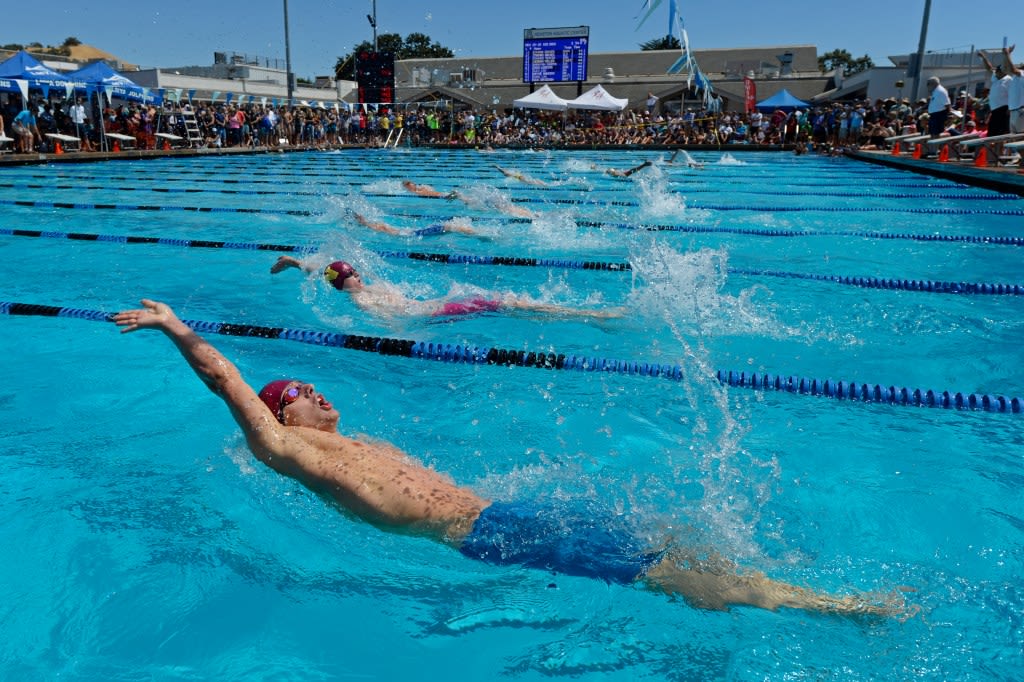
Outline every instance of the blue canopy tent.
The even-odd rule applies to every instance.
[[[808,103],[798,99],[794,96],[786,89],[783,89],[774,95],[756,104],[756,108],[763,112],[769,112],[778,109],[788,112],[798,108],[805,108],[810,107]]]
[[[78,85],[83,87],[85,83],[61,74],[45,66],[26,52],[20,51],[0,64],[0,91],[20,92],[27,104],[29,89],[41,90],[44,96],[48,98],[51,87],[57,89],[67,98]]]
[[[77,89],[95,88],[106,95],[109,100],[115,98],[148,104],[162,104],[162,97],[146,88],[139,85],[114,70],[104,62],[97,61],[68,74],[67,77],[84,83],[86,87]]]

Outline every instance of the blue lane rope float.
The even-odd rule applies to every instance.
[[[1018,397],[1008,398],[1002,395],[982,394],[916,389],[855,382],[813,379],[802,377],[740,372],[729,370],[718,370],[716,376],[720,382],[736,387],[767,391],[778,391],[853,401],[883,403],[887,404],[962,410],[982,410],[990,412],[1002,412],[1021,413],[1024,400]]]
[[[186,169],[179,174],[186,177],[163,177],[162,182],[181,183],[196,182],[191,176],[216,176],[220,184],[249,184],[296,185],[309,186],[309,179],[294,180],[286,178],[263,179],[252,177],[250,172],[231,172],[243,179],[224,177],[224,173],[217,171],[199,171]],[[611,193],[623,193],[631,190],[618,183],[613,185],[594,187],[571,185],[534,186],[526,185],[515,189],[525,192],[570,191],[584,193],[594,192]],[[886,188],[918,188],[971,189],[970,185],[959,183],[919,181],[885,182]],[[31,173],[22,174],[18,177],[52,180],[81,180],[83,177],[59,172],[53,174]],[[706,179],[685,177],[671,177],[671,183],[675,185],[693,184],[703,186],[698,191],[705,191]],[[137,177],[126,175],[112,175],[93,173],[86,179],[95,181],[101,177],[106,180],[135,181]],[[775,180],[776,184],[784,186],[821,187],[821,182],[807,182],[796,180]],[[332,188],[362,187],[378,181],[340,181],[336,184],[326,186]],[[419,168],[418,178],[427,180],[463,177],[461,174],[427,175]],[[714,179],[717,184],[739,184],[749,187],[750,179],[731,179],[723,177]],[[30,185],[29,188],[50,189],[49,185]],[[479,178],[479,174],[466,174],[464,177]],[[816,193],[809,193],[804,196],[823,196]],[[1016,195],[997,195],[1012,198]],[[352,170],[366,171],[364,167]],[[856,196],[878,196],[869,194]],[[982,199],[995,197],[975,197]],[[106,187],[96,189],[112,189]],[[266,175],[273,176],[273,172]]]
[[[205,187],[198,188],[192,187],[185,188],[165,187],[122,187],[112,188],[108,186],[96,185],[69,185],[22,183],[0,183],[0,188],[17,189],[70,190],[78,191],[95,190],[113,190],[119,192],[189,193],[213,193],[237,195],[281,195],[304,196],[324,196],[326,192],[263,190],[213,188]]]
[[[814,274],[755,269],[727,268],[729,274],[812,280],[865,288],[951,294],[1024,295],[1024,284],[960,282]],[[585,261],[576,259],[498,256],[490,255],[383,250],[375,252],[382,258],[416,260],[446,264],[526,266],[604,271],[627,271],[632,269],[630,262]],[[0,228],[0,236],[14,236],[130,244],[152,244],[170,246],[200,248],[220,248],[259,251],[294,252],[305,254],[316,253],[316,248],[291,245],[152,237],[148,236],[127,236]],[[431,235],[443,232],[443,227],[436,225],[413,232]]]
[[[170,238],[134,235],[105,235],[101,234],[0,228],[0,236],[12,236],[130,244],[143,244],[198,248],[219,248],[258,251],[293,252],[304,254],[316,253],[318,249],[293,245]],[[377,251],[382,258],[416,260],[448,264],[542,267],[604,271],[623,271],[631,269],[630,262],[596,261],[562,258],[548,258],[403,251]],[[434,235],[444,231],[442,226],[435,225],[413,232],[417,235]]]
[[[728,211],[745,211],[769,213],[780,212],[878,213],[904,213],[924,215],[985,215],[1024,216],[1024,209],[964,209],[917,207],[879,207],[857,206],[838,207],[834,206],[797,206],[793,207],[781,206],[745,206],[714,204],[694,204],[686,207],[695,210]],[[513,197],[509,199],[513,203],[540,204],[637,207],[641,204],[637,201],[561,199],[543,199],[523,197]],[[428,196],[382,192],[365,192],[366,196],[385,198],[405,198],[450,200],[452,196]]]
[[[728,268],[730,274],[811,280],[827,282],[864,288],[950,294],[986,294],[1024,296],[1024,284],[998,284],[967,282],[955,282],[928,280],[919,280],[853,276],[828,275],[784,272],[768,270]]]
[[[37,201],[9,200],[0,200],[0,205],[55,209],[82,209],[134,211],[179,211],[209,213],[232,213],[310,216],[322,216],[325,212],[297,209],[276,209],[233,207],[208,207],[186,206],[148,205],[102,204]]]
[[[942,242],[1024,246],[1024,237],[1014,236],[982,235],[969,235],[894,233],[860,230],[843,231],[831,230],[799,230],[764,228],[749,228],[688,225],[657,224],[637,225],[599,221],[577,220],[576,224],[580,227],[611,228],[626,230],[676,232],[706,234],[716,233],[788,238],[825,236],[832,237],[858,237],[876,239]],[[412,214],[407,217],[426,218],[430,216]]]
[[[562,354],[551,351],[534,352],[518,349],[508,349],[353,335],[343,333],[192,320],[181,321],[198,333],[286,340],[329,347],[334,347],[386,355],[459,364],[508,366],[554,370],[610,373],[681,381],[686,376],[682,366]],[[1024,399],[994,394],[966,394],[957,392],[914,389],[856,382],[810,379],[802,377],[717,370],[717,381],[730,386],[871,403],[1020,414],[1024,408]],[[116,313],[85,309],[13,302],[0,302],[0,314],[12,316],[42,316],[110,322]]]

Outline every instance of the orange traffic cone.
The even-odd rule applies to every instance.
[[[899,156],[900,154],[900,146],[899,142],[895,142],[892,149],[891,154],[891,155],[895,156]]]
[[[977,153],[974,160],[973,166],[982,168],[987,167],[987,151],[986,147],[982,146]]]
[[[57,141],[55,144],[54,154],[59,155],[64,153],[64,151],[60,142],[61,141]]]
[[[165,151],[169,151],[171,149],[170,146],[169,141],[165,139],[163,143],[162,149]]]
[[[113,152],[120,152],[121,150],[120,145],[118,140],[115,140],[113,144]]]
[[[938,156],[938,162],[948,162],[949,158],[949,152],[948,145],[943,145]]]
[[[912,157],[914,159],[920,159],[922,154],[921,145],[916,143],[915,148]]]

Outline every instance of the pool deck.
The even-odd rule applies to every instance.
[[[846,151],[846,156],[861,161],[896,168],[1006,193],[1024,196],[1024,168],[1017,166],[1001,166],[975,167],[969,162],[942,162],[905,156],[894,156],[888,151],[859,151]],[[8,153],[0,154],[0,167],[58,163],[85,163],[110,160],[134,160],[169,157],[242,155],[310,151],[304,147],[234,147],[227,148],[174,149],[168,150],[126,150],[118,152],[66,152],[62,154],[48,154],[40,153],[24,154]],[[774,147],[767,148],[747,145],[701,147],[685,146],[688,151],[772,151],[792,153],[789,149]],[[662,151],[670,148],[655,146],[646,148],[628,147],[630,151]],[[365,149],[365,145],[347,145],[338,149]],[[468,147],[443,147],[439,148],[464,149]],[[590,146],[583,151],[593,151]]]
[[[1024,196],[1024,168],[1017,166],[996,166],[976,167],[970,162],[940,162],[935,160],[917,159],[907,156],[893,156],[889,151],[856,151],[847,153],[848,157],[867,162],[900,169],[1006,193]]]

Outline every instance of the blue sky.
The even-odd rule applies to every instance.
[[[284,59],[283,0],[249,0],[243,3],[131,2],[108,0],[52,0],[44,10],[30,2],[7,3],[0,44],[37,42],[60,45],[69,35],[145,68],[211,64],[213,51],[225,50]],[[815,44],[820,54],[836,48],[848,49],[854,56],[870,55],[876,64],[888,65],[887,55],[916,51],[925,0],[786,0],[774,3],[763,0],[677,0],[693,48],[771,46],[785,44]],[[510,2],[451,0],[377,0],[378,33],[425,33],[471,64],[473,57],[520,55],[523,28],[589,25],[591,52],[627,51],[667,32],[668,0],[636,31],[641,1],[613,2],[606,0],[517,0]],[[288,0],[293,71],[302,78],[330,74],[337,57],[346,54],[360,41],[373,39],[367,16],[373,0]],[[1017,1],[977,5],[958,0],[933,0],[926,49],[938,51],[1002,46],[1004,38],[1023,43],[1017,56],[1024,60],[1024,3]]]

